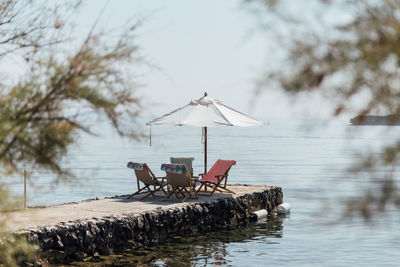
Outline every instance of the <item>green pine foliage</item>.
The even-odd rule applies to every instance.
[[[0,168],[2,177],[6,178],[13,174],[20,174],[23,169],[49,171],[56,175],[56,181],[72,179],[73,174],[64,169],[61,163],[70,148],[78,139],[81,132],[96,134],[91,127],[95,122],[81,118],[82,112],[89,111],[110,122],[118,134],[123,137],[139,139],[141,135],[135,126],[135,119],[141,108],[139,99],[135,97],[135,77],[132,72],[132,66],[142,61],[135,43],[135,30],[138,25],[137,20],[124,24],[121,28],[110,31],[99,30],[96,20],[87,36],[76,36],[77,28],[74,19],[82,2],[78,0],[44,1],[18,0],[2,0],[0,4],[0,61],[4,66],[10,62],[18,62],[18,70],[23,70],[16,80],[4,80],[0,84]],[[13,209],[12,200],[7,194],[4,186],[0,186],[0,265],[11,266],[19,266],[27,261],[37,260],[35,254],[36,248],[28,244],[25,239],[2,231],[7,218],[7,210]]]
[[[350,114],[349,117],[363,117],[367,115],[386,115],[397,118],[400,113],[400,2],[396,0],[384,0],[378,1],[362,0],[358,1],[348,0],[331,1],[327,0],[320,0],[297,2],[298,6],[297,10],[290,9],[295,2],[282,0],[247,0],[247,4],[257,15],[270,40],[274,37],[284,55],[279,64],[273,71],[269,71],[261,80],[260,93],[273,87],[281,89],[294,99],[301,94],[314,93],[325,98],[334,105],[332,115]],[[393,175],[400,162],[400,140],[398,139],[380,151],[365,156],[365,160],[356,164],[352,170],[361,174],[377,168],[384,168],[389,171],[382,176],[371,171],[375,183],[380,185],[381,190],[372,189],[357,200],[349,202],[347,215],[359,213],[366,218],[385,210],[385,206],[390,203],[400,208],[400,193]]]

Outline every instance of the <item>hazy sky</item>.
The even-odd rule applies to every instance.
[[[243,0],[204,0],[200,1],[180,0],[87,0],[83,4],[77,19],[76,37],[85,38],[97,18],[102,14],[96,29],[117,28],[126,25],[127,21],[143,20],[137,32],[136,44],[140,47],[140,56],[144,56],[147,62],[155,67],[132,64],[136,74],[135,81],[143,86],[137,90],[137,95],[142,96],[147,108],[143,113],[152,117],[157,117],[187,104],[192,99],[198,99],[206,92],[212,97],[222,100],[225,104],[264,121],[279,117],[327,117],[331,109],[328,102],[317,97],[304,96],[295,106],[284,93],[271,89],[267,83],[264,92],[261,96],[254,95],[258,80],[262,79],[266,70],[276,70],[281,66],[284,53],[284,41],[270,36],[260,28],[260,18],[253,14]],[[13,80],[24,74],[23,64],[19,64],[14,58],[11,62],[3,61],[0,69],[4,77]],[[286,11],[308,19],[307,12],[312,9],[312,2],[304,1],[290,2]],[[270,19],[267,26],[273,29],[284,29],[276,20]],[[265,19],[266,13],[262,13]]]
[[[135,81],[143,86],[137,90],[137,95],[142,96],[147,108],[143,113],[153,117],[157,117],[186,104],[192,99],[198,99],[206,92],[211,96],[221,100],[225,104],[264,121],[277,117],[304,116],[304,106],[308,111],[305,116],[320,115],[322,111],[327,111],[326,104],[317,99],[309,101],[300,101],[301,105],[294,106],[283,93],[272,90],[265,90],[262,96],[255,96],[256,81],[263,77],[266,69],[273,70],[281,64],[280,57],[284,50],[280,46],[279,40],[268,38],[266,33],[260,30],[258,18],[248,10],[248,6],[241,0],[222,0],[218,1],[208,0],[197,1],[183,0],[86,0],[77,17],[76,37],[85,38],[105,5],[106,7],[97,28],[102,29],[118,28],[126,24],[128,20],[143,20],[142,25],[137,31],[136,43],[140,48],[140,55],[145,57],[147,62],[155,66],[151,68],[144,65],[131,65],[137,74]],[[25,64],[17,57],[3,59],[0,68],[2,82],[15,82],[25,75]],[[308,2],[296,2],[301,8],[308,7]],[[297,12],[298,8],[291,3],[290,7]],[[275,28],[279,24],[271,23],[270,27]],[[81,42],[76,42],[77,47]]]
[[[161,115],[186,104],[193,98],[200,98],[206,90],[211,97],[220,99],[226,104],[261,119],[267,119],[283,113],[288,107],[286,99],[279,94],[266,93],[255,105],[251,105],[251,100],[256,98],[254,94],[256,80],[261,78],[264,67],[272,63],[273,55],[280,52],[268,50],[268,40],[261,34],[254,31],[258,28],[256,19],[243,5],[243,1],[198,1],[114,0],[109,2],[103,15],[99,27],[116,27],[123,24],[130,18],[146,18],[137,33],[138,37],[137,42],[148,61],[160,68],[148,69],[140,74],[139,82],[146,85],[138,91],[154,104],[145,112],[156,116]],[[96,1],[92,0],[85,5],[81,12],[83,26],[88,27],[93,23],[107,1]]]

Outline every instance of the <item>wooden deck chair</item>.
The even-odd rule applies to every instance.
[[[127,167],[133,169],[135,173],[137,180],[137,186],[138,190],[127,198],[130,198],[146,189],[148,193],[140,199],[141,201],[151,195],[154,197],[157,191],[163,191],[166,196],[167,194],[164,188],[167,184],[166,185],[165,177],[156,177],[150,169],[146,163],[128,162]],[[140,182],[144,183],[144,187],[140,187]]]
[[[236,161],[232,160],[226,160],[218,159],[211,168],[206,174],[199,174],[203,177],[198,180],[201,184],[197,192],[199,192],[205,186],[205,192],[207,192],[207,186],[210,186],[212,189],[210,196],[216,191],[223,192],[225,191],[234,194],[236,193],[226,188],[228,175],[230,168],[234,165],[236,165]],[[224,185],[221,183],[224,182]]]
[[[191,196],[193,192],[197,199],[198,197],[197,191],[195,189],[195,184],[196,178],[192,178],[188,170],[184,164],[162,164],[161,169],[166,172],[166,175],[168,187],[168,193],[165,199],[168,199],[173,193],[178,197],[179,193],[184,198],[180,201],[183,203],[189,196]]]
[[[170,163],[173,164],[184,164],[191,175],[193,178],[193,170],[192,165],[193,167],[193,162],[194,158],[192,157],[184,158],[186,157],[179,157],[181,158],[174,157],[170,157]]]

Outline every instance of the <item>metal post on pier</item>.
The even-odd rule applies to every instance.
[[[26,187],[27,173],[25,169],[24,171],[24,209],[28,208],[27,207],[27,192]]]

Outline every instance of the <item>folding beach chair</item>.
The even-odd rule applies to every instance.
[[[148,193],[140,199],[141,201],[151,195],[154,197],[157,191],[163,191],[166,196],[167,192],[163,189],[167,185],[164,177],[156,177],[150,169],[146,163],[128,162],[127,167],[133,169],[137,178],[137,184],[138,190],[127,198],[130,198],[146,189]],[[140,182],[144,183],[144,187],[140,188]]]
[[[211,168],[206,174],[199,174],[203,177],[197,181],[202,183],[197,192],[199,192],[205,186],[205,192],[207,192],[207,186],[209,186],[213,189],[210,194],[210,197],[216,191],[223,192],[225,191],[234,194],[236,193],[226,188],[228,175],[230,168],[234,165],[236,165],[236,161],[232,160],[224,160],[218,159]],[[224,185],[221,183],[224,182]]]
[[[181,202],[183,202],[190,196],[194,193],[196,198],[198,198],[197,190],[196,192],[195,188],[195,184],[196,178],[192,178],[189,172],[184,164],[161,164],[161,170],[165,171],[167,180],[168,187],[168,193],[165,199],[168,199],[173,193],[178,197],[179,193],[183,198]]]
[[[173,164],[184,164],[191,175],[193,178],[193,170],[192,165],[193,167],[193,162],[194,158],[192,157],[184,158],[186,157],[170,157],[170,163]]]

